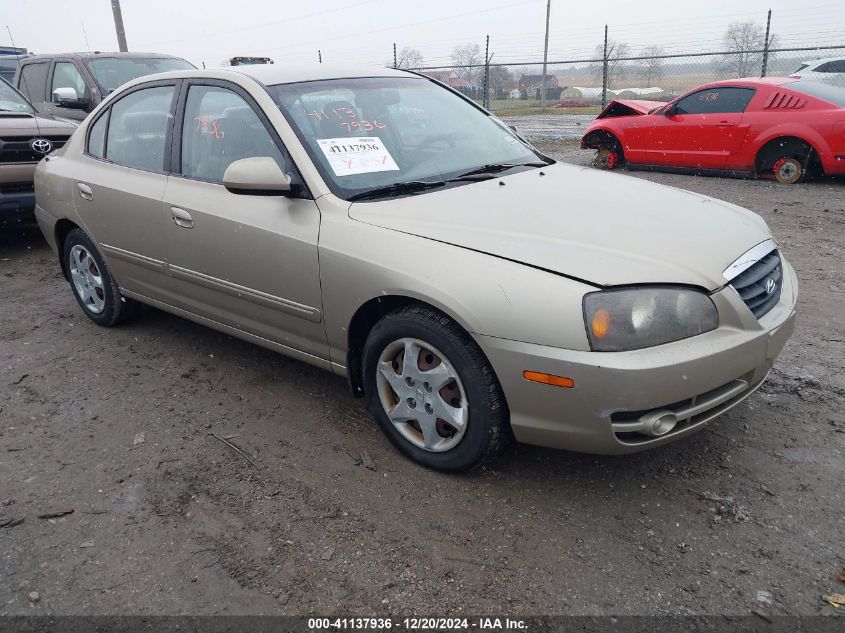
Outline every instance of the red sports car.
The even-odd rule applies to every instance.
[[[821,174],[845,174],[845,89],[816,81],[781,78],[761,78],[718,82],[705,85],[667,103],[631,100],[612,101],[589,126],[582,140],[582,148],[597,149],[596,166],[609,170],[624,164],[632,168],[656,169],[700,173],[717,173],[775,179],[782,183],[791,184],[810,176]]]

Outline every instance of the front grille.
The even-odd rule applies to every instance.
[[[775,249],[740,274],[733,278],[729,283],[734,288],[751,311],[758,319],[768,313],[778,302],[780,298],[783,279],[783,269],[779,253]]]
[[[60,148],[67,142],[69,136],[65,135],[61,136],[4,137],[0,137],[0,162],[6,163],[13,162],[39,162],[45,155],[34,151],[29,144],[36,139],[42,138],[51,142],[53,150]]]
[[[4,193],[8,194],[15,193],[29,193],[34,191],[34,187],[33,182],[16,182],[12,183],[0,183],[0,193]]]

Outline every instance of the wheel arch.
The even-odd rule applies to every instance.
[[[600,149],[602,146],[602,142],[610,141],[619,145],[620,149],[624,149],[621,135],[618,131],[610,129],[606,127],[600,127],[589,131],[583,136],[581,145],[582,149]]]
[[[64,243],[71,231],[82,228],[79,225],[66,218],[62,218],[57,221],[54,228],[54,234],[57,251],[62,273],[65,279],[69,280],[69,275],[64,257]]]
[[[435,302],[406,294],[385,294],[370,299],[360,305],[351,318],[347,330],[347,350],[346,354],[347,378],[353,397],[360,397],[364,396],[363,383],[363,357],[364,345],[370,332],[377,322],[387,314],[399,309],[414,305],[426,307],[438,311],[455,322],[465,331],[469,334],[469,329],[464,321]]]
[[[754,160],[754,167],[755,173],[759,174],[767,167],[767,162],[776,160],[783,155],[777,155],[776,148],[781,148],[785,144],[791,144],[796,147],[803,145],[810,150],[808,159],[815,155],[818,162],[818,167],[823,173],[825,157],[828,152],[828,147],[822,136],[811,130],[805,129],[797,130],[786,128],[781,129],[771,130],[764,136],[758,138],[755,143]]]

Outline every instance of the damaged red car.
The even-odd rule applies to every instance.
[[[820,82],[782,78],[761,78],[718,82],[705,85],[667,103],[633,100],[617,100],[610,103],[589,126],[582,140],[582,148],[597,149],[595,166],[609,170],[623,165],[633,168],[774,179],[787,185],[821,174],[845,174],[845,89]]]

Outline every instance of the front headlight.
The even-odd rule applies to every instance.
[[[632,287],[595,292],[585,295],[583,302],[586,328],[591,347],[595,351],[625,351],[649,347],[683,339],[715,329],[718,325],[718,315],[714,304],[706,294],[688,288],[657,286],[653,287]]]

